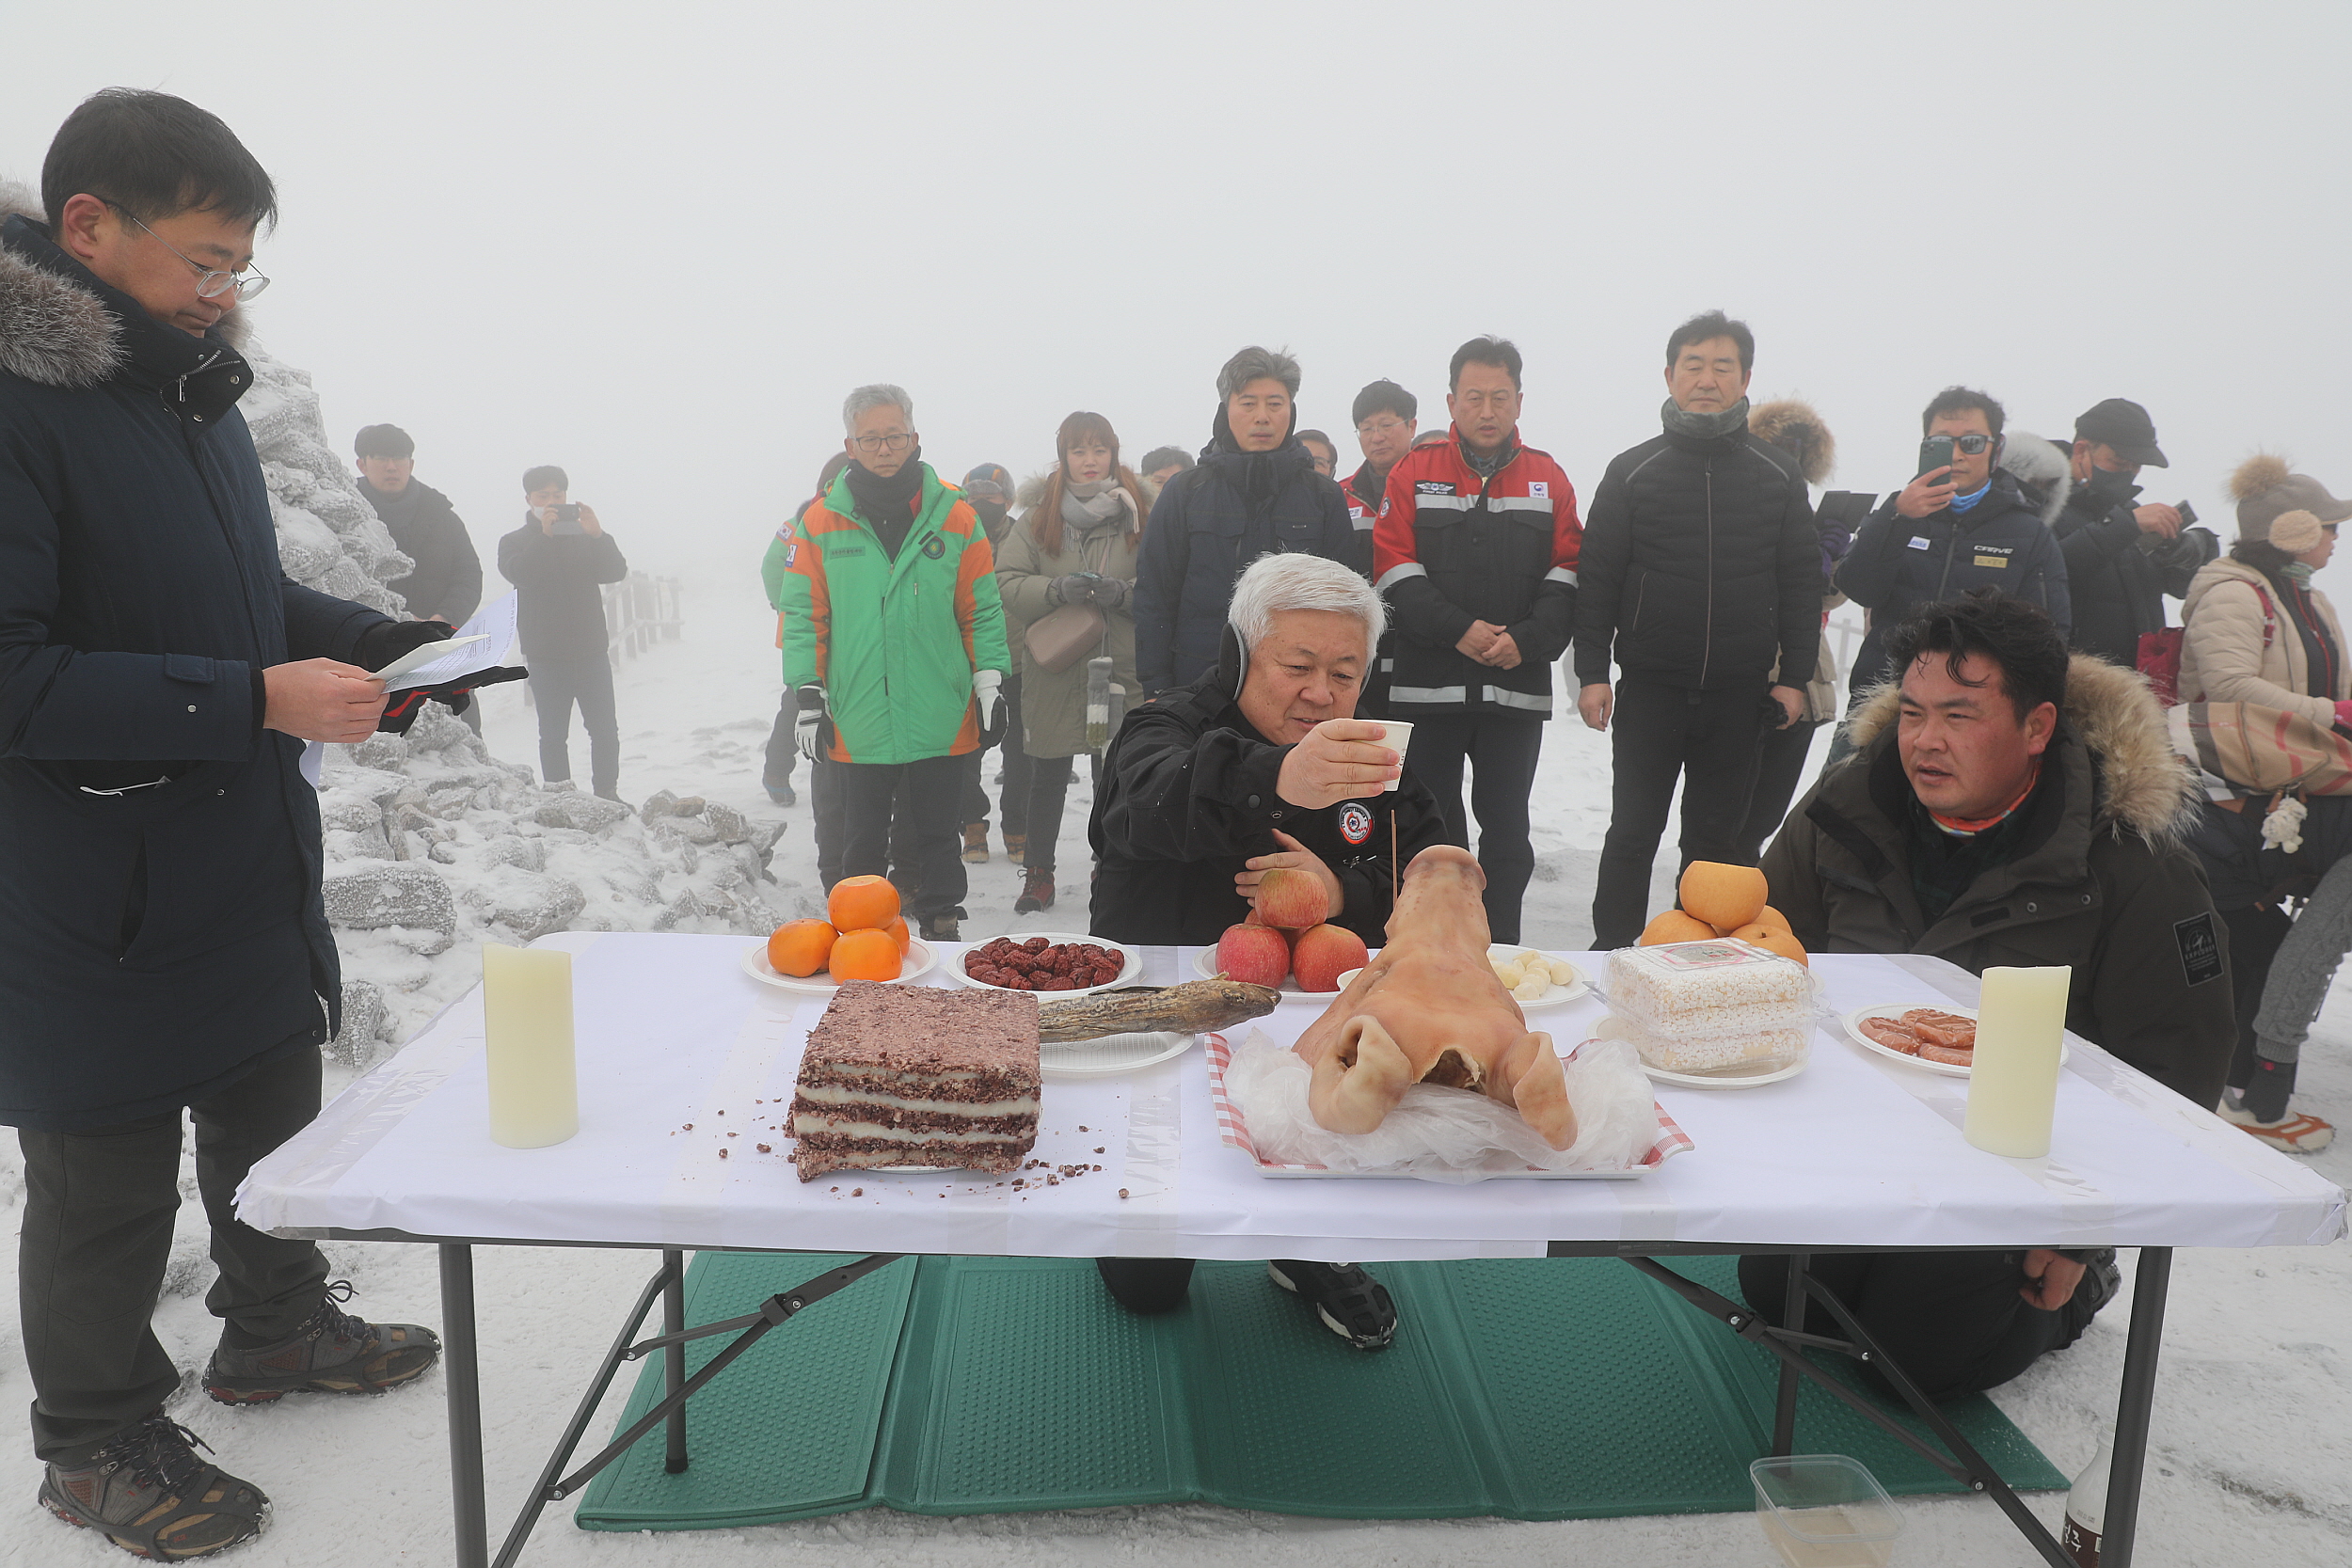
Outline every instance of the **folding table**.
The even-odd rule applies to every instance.
[[[1600,1256],[1625,1259],[1782,1358],[1774,1452],[1788,1452],[1804,1349],[1823,1342],[1797,1332],[1805,1291],[1791,1291],[1785,1328],[1677,1276],[1657,1259],[1692,1254],[1781,1253],[1867,1355],[1875,1348],[1803,1267],[1813,1252],[2116,1246],[2141,1248],[2118,1415],[2105,1561],[2129,1563],[2171,1249],[2326,1244],[2344,1232],[2344,1191],[2071,1036],[2048,1159],[1999,1160],[1961,1139],[1966,1084],[1863,1052],[1825,1021],[1803,1074],[1749,1090],[1661,1087],[1658,1097],[1696,1147],[1635,1180],[1482,1181],[1267,1180],[1220,1137],[1200,1051],[1125,1078],[1047,1082],[1036,1158],[1101,1168],[1050,1186],[958,1173],[799,1181],[780,1132],[803,1040],[825,1002],[763,986],[744,973],[742,937],[564,932],[540,942],[574,952],[581,1132],[549,1149],[509,1150],[489,1140],[478,990],[330,1103],[312,1126],[256,1166],[238,1196],[243,1218],[276,1234],[439,1244],[459,1568],[488,1565],[471,1250],[477,1244],[619,1246],[663,1256],[496,1560],[515,1561],[541,1508],[586,1481],[562,1473],[615,1368],[634,1355],[662,1351],[674,1397],[640,1426],[666,1425],[672,1468],[684,1467],[685,1341],[708,1332],[761,1332],[901,1254],[1385,1260]],[[737,1323],[689,1329],[681,1318],[688,1248],[869,1254],[775,1297]],[[1878,1004],[1974,1004],[1975,977],[1934,958],[1824,955],[1814,959],[1832,1014]],[[1999,1501],[2046,1561],[2065,1562],[2045,1528],[1961,1442],[1937,1464]],[[1606,1008],[1590,997],[1531,1017],[1565,1049],[1582,1039]],[[1286,1043],[1320,1013],[1323,1002],[1299,997],[1250,1025]],[[1148,981],[1190,979],[1197,948],[1145,948]],[[942,943],[941,967],[917,983],[950,984],[959,948]],[[664,1304],[663,1334],[631,1345],[657,1299]],[[1597,956],[1566,954],[1590,974]]]

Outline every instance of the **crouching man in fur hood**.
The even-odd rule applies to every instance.
[[[2072,965],[2066,1027],[2203,1107],[2216,1103],[2235,1036],[2225,938],[2197,863],[2180,841],[2196,810],[2196,780],[2171,752],[2161,709],[2137,675],[2068,650],[2057,625],[2038,607],[1990,589],[1930,607],[1889,631],[1885,645],[1899,680],[1868,696],[1851,722],[1858,755],[1824,773],[1763,858],[1772,898],[1809,951],[1932,954],[1978,974],[1992,965]],[[2110,1249],[2090,1254],[2036,1248],[2020,1254],[1893,1254],[1819,1259],[1817,1271],[1931,1398],[1946,1400],[2007,1382],[2044,1353],[2072,1343],[2120,1284]],[[1740,1274],[1751,1306],[1779,1314],[1786,1260],[1750,1257]],[[1836,1332],[1817,1307],[1810,1332]]]

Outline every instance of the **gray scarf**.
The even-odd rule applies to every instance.
[[[1718,439],[1745,429],[1750,410],[1749,400],[1743,396],[1736,404],[1724,410],[1708,413],[1685,412],[1669,397],[1661,407],[1661,420],[1667,433],[1696,439]]]
[[[1062,491],[1061,512],[1064,522],[1081,533],[1088,532],[1117,517],[1123,508],[1132,510],[1133,500],[1128,491],[1112,476],[1101,480],[1084,483],[1066,481]]]

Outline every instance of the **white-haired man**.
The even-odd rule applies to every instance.
[[[894,803],[903,784],[921,881],[908,911],[924,938],[956,940],[967,884],[961,854],[960,800],[969,754],[1001,737],[1005,728],[1004,675],[1009,670],[1002,608],[987,533],[976,510],[923,461],[908,394],[894,385],[856,388],[843,404],[849,463],[798,519],[782,577],[784,681],[798,689],[801,754],[843,766],[847,825],[842,875],[882,875],[887,869]]]
[[[1217,663],[1205,675],[1131,712],[1104,755],[1089,835],[1097,859],[1090,931],[1121,942],[1207,943],[1248,916],[1257,881],[1278,865],[1308,868],[1327,884],[1328,919],[1380,945],[1391,907],[1393,868],[1448,837],[1437,802],[1384,741],[1386,726],[1352,716],[1387,614],[1378,594],[1352,568],[1317,556],[1285,552],[1259,558],[1235,583]],[[1278,1259],[1268,1264],[1271,1280],[1313,1308],[1324,1324],[1360,1350],[1380,1350],[1392,1341],[1397,1314],[1387,1290],[1357,1265]],[[1144,1314],[1170,1310],[1184,1302],[1193,1266],[1188,1259],[1100,1259],[1104,1284],[1122,1306]]]

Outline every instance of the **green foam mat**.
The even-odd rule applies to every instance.
[[[1623,1263],[1606,1259],[1376,1264],[1403,1323],[1393,1347],[1372,1356],[1353,1351],[1266,1280],[1263,1264],[1202,1263],[1184,1309],[1140,1318],[1115,1307],[1087,1260],[925,1257],[893,1263],[781,1325],[688,1404],[690,1468],[666,1475],[659,1428],[592,1482],[574,1516],[581,1528],[623,1530],[730,1528],[875,1506],[948,1515],[1195,1500],[1286,1513],[1366,1518],[1490,1515],[1530,1519],[1750,1510],[1748,1463],[1768,1449],[1778,1363]],[[1801,1388],[1798,1449],[1854,1455],[1896,1495],[1963,1491],[1934,1466],[1809,1382]],[[689,1271],[688,1322],[735,1317],[852,1256],[703,1253]],[[1956,1427],[2020,1490],[2064,1488],[2068,1481],[1981,1396],[1945,1407]],[[1737,1299],[1735,1259],[1678,1259],[1677,1270]],[[642,1373],[620,1421],[633,1422],[660,1397],[658,1357]],[[729,1342],[717,1336],[691,1346],[690,1373]],[[1825,1356],[1832,1374],[1862,1386],[1845,1357]]]

